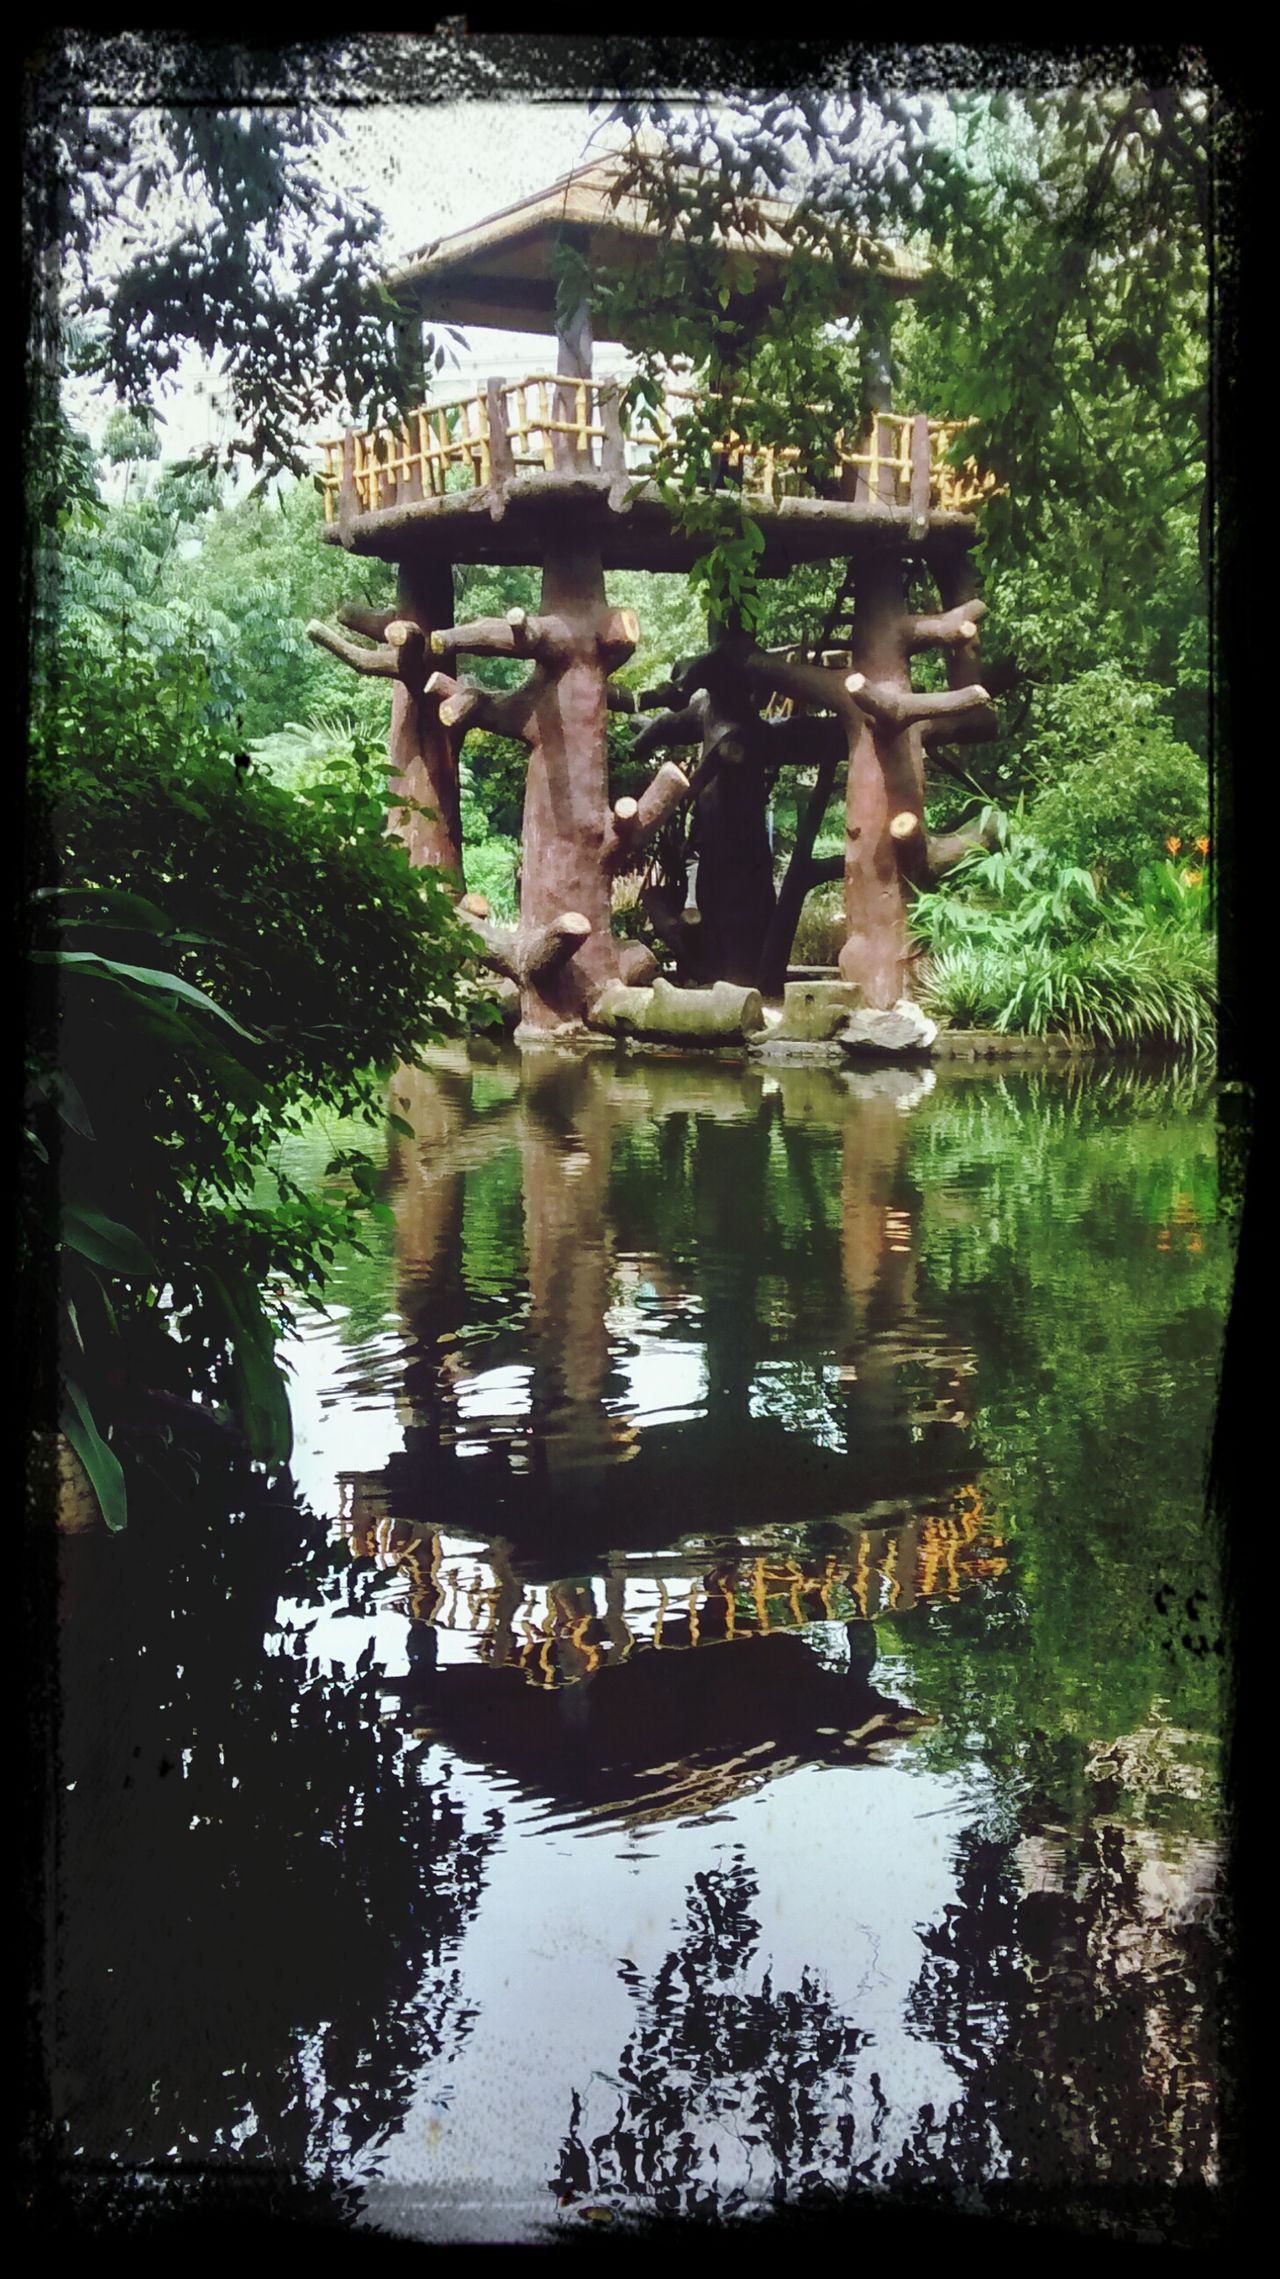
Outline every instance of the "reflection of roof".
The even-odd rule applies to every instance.
[[[644,200],[616,192],[624,160],[612,155],[577,170],[542,191],[421,249],[388,278],[392,290],[412,289],[428,317],[458,324],[547,332],[553,328],[555,291],[555,249],[568,228],[589,262],[616,268],[636,267],[660,241],[649,220]],[[764,301],[772,298],[791,253],[778,227],[790,210],[774,199],[755,199],[764,224],[761,236],[740,240],[756,271],[756,295]],[[919,276],[904,260],[897,259],[884,274],[892,289],[909,293]]]

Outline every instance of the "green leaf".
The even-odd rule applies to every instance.
[[[105,958],[94,952],[37,952],[32,953],[33,961],[64,966],[92,967],[112,977],[136,983],[146,989],[177,997],[215,1015],[248,1041],[257,1042],[253,1032],[246,1029],[204,992],[175,975],[155,969],[134,966]]]
[[[91,925],[99,922],[99,913],[105,909],[123,923],[133,920],[140,926],[168,935],[172,921],[157,904],[135,893],[117,889],[68,886],[38,889],[34,897],[37,901],[73,902],[78,900],[92,902],[93,910],[84,918],[69,916],[64,922],[68,925]]]
[[[159,1282],[159,1270],[149,1251],[132,1229],[96,1210],[73,1203],[65,1203],[60,1214],[60,1235],[63,1242],[95,1264],[129,1278]]]
[[[411,1140],[416,1138],[415,1128],[403,1117],[395,1113],[388,1112],[387,1121],[392,1130]]]
[[[123,1471],[118,1458],[102,1437],[82,1389],[71,1380],[64,1384],[64,1401],[60,1420],[61,1430],[83,1466],[108,1529],[119,1531],[126,1525],[127,1496]]]
[[[232,1404],[254,1459],[276,1465],[287,1463],[292,1449],[292,1418],[283,1378],[275,1358],[275,1340],[271,1325],[263,1312],[258,1289],[243,1277],[234,1293],[222,1276],[207,1266],[200,1267],[199,1280],[207,1298],[212,1297],[227,1332],[232,1354]]]

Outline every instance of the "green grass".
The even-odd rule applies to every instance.
[[[934,954],[924,982],[924,1004],[934,1017],[957,1026],[1037,1035],[1061,1031],[1118,1046],[1172,1045],[1198,1052],[1211,1051],[1215,1034],[1216,960],[1212,937],[1179,929],[1138,926],[1068,943],[956,945]]]

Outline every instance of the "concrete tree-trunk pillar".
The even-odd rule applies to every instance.
[[[847,780],[844,903],[847,936],[838,961],[841,978],[862,988],[868,1006],[889,1008],[906,993],[911,948],[898,851],[889,825],[903,812],[915,814],[922,828],[924,787],[922,747],[918,728],[890,729],[872,715],[863,712],[851,740]],[[852,631],[854,669],[867,679],[907,693],[910,689],[909,659],[903,643],[903,566],[896,553],[874,561],[859,580]]]
[[[767,823],[768,796],[759,752],[748,748],[737,763],[722,765],[707,784],[697,801],[699,847],[697,902],[702,923],[698,929],[707,977],[755,986],[763,946],[777,904]]]
[[[656,963],[643,945],[616,941],[611,930],[611,886],[614,873],[689,791],[688,778],[672,764],[661,769],[641,798],[608,805],[606,733],[610,674],[632,654],[639,633],[635,616],[607,604],[599,542],[565,540],[551,527],[545,544],[541,607],[536,617],[516,608],[505,617],[437,630],[432,645],[437,655],[454,652],[529,658],[534,668],[520,688],[499,695],[439,671],[431,674],[426,690],[441,699],[441,719],[449,729],[475,725],[525,743],[528,754],[523,825],[520,917],[516,929],[496,928],[468,896],[460,907],[481,936],[487,961],[519,983],[525,1034],[584,1022],[605,983],[646,979]]]
[[[592,335],[590,301],[584,280],[580,291],[572,298],[572,305],[556,314],[557,372],[568,380],[590,381],[592,374]],[[583,459],[572,436],[556,434],[552,437],[554,463],[563,468],[580,467]],[[578,396],[577,387],[566,387],[554,392],[555,417],[573,422]],[[582,234],[570,228],[563,233],[571,248],[585,255],[586,241]],[[590,420],[590,394],[588,390],[587,411]]]
[[[887,550],[870,562],[858,582],[852,637],[854,670],[847,672],[750,653],[744,660],[750,678],[835,715],[848,742],[844,890],[847,937],[838,961],[842,979],[860,988],[869,1007],[887,1009],[911,992],[912,950],[907,921],[909,891],[936,878],[980,841],[967,831],[932,839],[924,825],[925,753],[929,743],[995,733],[989,694],[976,677],[935,693],[912,689],[910,659],[925,648],[951,650],[975,643],[984,605],[974,598],[938,615],[915,616],[905,608],[903,559]]]
[[[393,685],[388,755],[393,771],[389,784],[390,826],[404,840],[412,866],[437,868],[462,880],[463,865],[458,758],[456,742],[440,719],[439,698],[397,679]],[[399,570],[398,614],[401,620],[418,625],[429,640],[433,630],[451,625],[454,615],[452,571],[446,562],[420,566],[404,561]],[[417,802],[419,806],[397,807],[397,800]],[[453,658],[441,660],[452,672]]]
[[[533,705],[522,836],[521,928],[534,932],[553,925],[566,910],[581,912],[592,929],[574,957],[526,981],[523,1019],[536,1028],[582,1018],[603,983],[619,977],[618,944],[612,936],[610,879],[603,858],[609,812],[607,773],[607,663],[600,653],[593,626],[607,611],[599,547],[550,547],[545,555],[541,605],[543,617],[560,617],[582,632],[569,646],[561,669],[542,678]]]
[[[448,626],[453,614],[452,573],[447,563],[408,560],[401,565],[397,609],[374,609],[362,604],[343,605],[336,614],[347,632],[339,632],[316,619],[307,624],[308,637],[357,673],[393,682],[388,751],[392,772],[389,788],[388,829],[403,840],[412,866],[438,868],[462,887],[462,862],[457,740],[442,712],[431,669],[436,629]]]

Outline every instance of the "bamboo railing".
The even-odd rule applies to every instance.
[[[393,504],[442,498],[449,492],[488,488],[528,470],[593,471],[640,478],[679,431],[699,400],[690,390],[670,389],[661,413],[624,418],[619,384],[545,373],[509,382],[495,378],[480,392],[415,411],[405,422],[327,439],[320,444],[326,521],[333,521],[344,503],[355,513],[371,513]],[[910,507],[917,518],[932,510],[970,512],[997,488],[971,459],[953,465],[949,453],[968,424],[895,414],[876,418],[867,437],[852,440],[839,428],[832,435],[828,470],[819,477],[822,495]],[[734,399],[734,426],[711,449],[732,481],[767,507],[785,496],[814,495],[814,483],[798,449],[761,444],[750,436],[751,403]]]
[[[660,1554],[642,1564],[631,1559],[598,1579],[605,1607],[597,1609],[595,1585],[527,1587],[512,1573],[435,1531],[420,1531],[387,1517],[351,1517],[343,1524],[352,1555],[401,1573],[407,1586],[405,1611],[412,1619],[474,1638],[481,1658],[519,1666],[530,1683],[544,1689],[574,1682],[602,1666],[626,1660],[635,1649],[682,1651],[710,1643],[905,1610],[922,1598],[955,1597],[967,1585],[1005,1570],[1002,1539],[975,1486],[961,1490],[947,1509],[856,1532],[850,1554],[809,1561],[775,1552],[710,1564],[706,1554]]]

